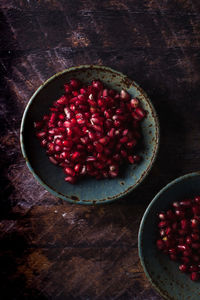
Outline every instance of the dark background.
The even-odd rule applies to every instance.
[[[60,300],[71,299],[99,300],[104,299],[158,300],[162,298],[155,293],[146,278],[140,265],[137,250],[137,234],[140,220],[148,204],[156,193],[167,183],[176,177],[192,171],[199,170],[200,158],[200,18],[200,0],[161,0],[133,0],[82,1],[62,0],[1,0],[0,22],[1,26],[0,63],[1,70],[0,111],[1,168],[0,229],[0,299],[56,299]],[[22,157],[19,144],[19,129],[23,111],[30,97],[40,84],[55,73],[69,67],[80,64],[96,64],[109,66],[126,74],[137,82],[149,95],[158,113],[161,127],[161,138],[160,151],[156,162],[152,170],[141,186],[126,198],[109,205],[90,207],[68,204],[52,196],[38,184],[28,170]]]

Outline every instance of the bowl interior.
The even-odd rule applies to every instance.
[[[158,146],[159,131],[157,118],[153,107],[147,96],[139,87],[136,83],[130,80],[122,74],[109,68],[97,66],[81,66],[65,70],[53,76],[42,85],[35,93],[32,97],[24,113],[21,128],[21,141],[22,151],[28,166],[38,181],[48,190],[53,194],[61,198],[72,202],[89,204],[107,202],[111,201],[122,196],[126,193],[134,188],[145,176],[149,170],[155,158]],[[111,180],[96,180],[91,178],[85,179],[74,185],[69,184],[64,181],[65,176],[62,169],[50,163],[48,158],[35,136],[35,132],[33,126],[33,122],[41,119],[44,114],[48,112],[50,105],[64,93],[63,86],[70,78],[79,78],[83,83],[88,83],[93,79],[99,79],[110,87],[119,91],[123,88],[127,89],[132,96],[139,98],[143,107],[149,112],[143,123],[142,128],[144,136],[144,144],[140,152],[143,157],[143,162],[136,166],[128,165],[121,177]]]
[[[200,287],[199,282],[192,282],[187,274],[181,273],[178,269],[178,263],[170,260],[167,256],[159,252],[156,248],[155,243],[157,235],[157,221],[158,223],[157,215],[159,212],[168,208],[172,202],[181,200],[188,197],[192,197],[200,193],[200,173],[191,173],[175,180],[159,192],[150,204],[145,213],[142,220],[139,233],[139,253],[142,265],[147,276],[153,285],[161,295],[167,299],[182,300],[186,299],[195,300],[200,299]]]

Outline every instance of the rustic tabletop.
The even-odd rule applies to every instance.
[[[158,300],[162,299],[152,288],[145,276],[139,261],[137,249],[137,236],[140,220],[148,204],[156,193],[167,183],[176,177],[200,168],[200,48],[200,4],[198,0],[175,0],[171,1],[145,0],[74,1],[66,0],[1,0],[1,13],[0,17],[1,29],[0,59],[1,73],[0,113],[1,117],[1,149],[0,230],[0,273],[1,299],[17,300],[30,299],[76,299],[98,300],[105,299]],[[124,73],[141,85],[151,98],[159,116],[161,128],[161,141],[159,155],[152,170],[141,186],[126,198],[109,205],[95,206],[81,206],[69,204],[54,197],[38,184],[28,170],[22,157],[19,144],[19,128],[23,111],[30,97],[40,84],[55,73],[69,67],[80,64],[96,64],[109,66]]]

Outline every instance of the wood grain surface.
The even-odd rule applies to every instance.
[[[0,59],[1,74],[0,99],[1,152],[0,157],[1,169],[0,210],[0,299],[19,300],[27,299],[90,300],[118,299],[137,300],[161,300],[162,298],[154,292],[140,265],[137,250],[137,236],[139,224],[146,207],[156,193],[168,182],[178,176],[200,169],[200,2],[196,0],[109,0],[105,1],[79,0],[1,0],[0,17],[1,28]],[[81,64],[96,64],[109,66],[126,74],[137,82],[149,95],[159,115],[161,130],[161,141],[159,155],[154,167],[141,186],[126,198],[109,205],[89,207],[68,204],[52,196],[38,184],[28,170],[22,157],[19,144],[19,128],[23,111],[30,97],[40,84],[55,73],[69,67]]]

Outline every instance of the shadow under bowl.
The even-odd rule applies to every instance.
[[[152,104],[143,90],[134,82],[121,73],[104,66],[84,65],[82,66],[72,67],[54,75],[38,88],[31,98],[24,112],[21,125],[20,137],[22,152],[28,166],[30,170],[39,183],[54,195],[68,201],[79,204],[97,204],[109,202],[122,197],[135,188],[145,177],[148,173],[155,159],[157,153],[159,140],[159,126],[157,116]],[[86,178],[74,185],[64,181],[65,174],[61,168],[54,165],[50,162],[44,150],[35,136],[35,131],[32,123],[41,119],[44,114],[48,113],[49,109],[53,102],[61,96],[64,92],[63,85],[72,78],[77,78],[87,85],[92,79],[100,79],[105,85],[118,91],[125,89],[130,93],[132,97],[138,97],[143,107],[147,112],[147,116],[142,123],[143,141],[144,145],[138,154],[144,158],[139,165],[127,165],[123,174],[115,179],[96,180],[92,178]]]

